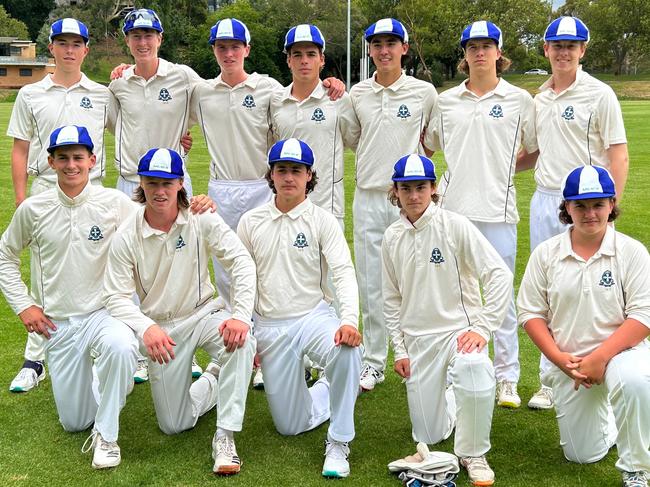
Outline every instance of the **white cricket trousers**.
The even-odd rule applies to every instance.
[[[538,186],[532,197],[530,207],[530,244],[531,252],[541,243],[550,238],[560,234],[566,230],[568,226],[560,222],[559,217],[559,207],[563,200],[560,190],[554,190]],[[540,356],[539,373],[540,381],[544,386],[551,387],[543,381],[545,373],[555,366],[542,353]]]
[[[46,339],[41,335],[34,332],[28,333],[24,356],[26,360],[43,362],[45,359],[45,343]],[[47,180],[41,177],[37,177],[33,179],[30,191],[30,195],[35,195],[56,187],[56,182]],[[91,183],[95,185],[102,185],[102,179],[92,179]],[[33,259],[29,261],[33,266]]]
[[[241,431],[244,417],[247,392],[255,351],[255,338],[249,334],[243,347],[239,348],[232,352],[227,352],[222,337],[219,332],[219,326],[232,316],[227,312],[219,309],[212,303],[208,303],[187,318],[159,324],[176,343],[174,348],[175,358],[167,364],[162,365],[149,359],[149,377],[154,405],[159,426],[165,434],[175,434],[194,427],[201,416],[217,405],[217,426],[230,431]],[[202,348],[221,365],[218,382],[212,374],[206,372],[192,383],[191,370],[192,358],[197,348]],[[145,351],[141,342],[141,350]]]
[[[449,437],[455,424],[454,453],[459,457],[480,457],[490,450],[490,435],[494,405],[494,399],[496,384],[493,366],[486,352],[457,353],[457,338],[468,329],[457,332],[412,336],[405,335],[405,344],[409,354],[411,375],[406,381],[407,397],[414,441],[435,444]],[[447,379],[448,375],[453,388],[446,393]]]
[[[74,432],[85,430],[94,423],[95,427],[106,441],[117,441],[119,428],[119,414],[125,402],[128,389],[132,386],[136,363],[137,340],[132,330],[122,322],[111,317],[107,311],[102,308],[88,315],[72,317],[66,320],[52,320],[58,329],[50,332],[52,337],[44,342],[51,377],[53,393],[60,421],[66,431]],[[93,373],[93,364],[96,369],[99,382],[99,404],[92,391]]]
[[[506,315],[501,325],[493,334],[494,365],[496,380],[499,381],[503,380],[518,383],[520,374],[518,331],[514,291],[513,291],[508,307]],[[517,228],[516,224],[471,221],[492,245],[514,275],[517,247]]]
[[[388,199],[388,191],[366,190],[356,187],[353,205],[354,244],[355,264],[359,288],[363,329],[364,356],[363,361],[382,373],[385,369],[388,349],[387,332],[383,314],[381,244],[385,230],[399,218],[399,209],[391,204]]]
[[[641,470],[650,472],[650,346],[646,340],[635,347],[619,353],[608,363],[603,384],[592,386],[590,390],[582,387],[577,391],[573,390],[574,381],[554,365],[545,374],[544,379],[554,390],[554,400],[560,435],[560,444],[566,458],[570,461],[580,463],[591,463],[602,459],[616,442],[619,457],[616,466],[619,470],[631,472]],[[611,416],[608,422],[608,401],[614,412],[614,425],[610,424]]]
[[[265,393],[276,429],[281,435],[296,435],[315,428],[330,418],[328,435],[336,441],[349,442],[355,437],[354,408],[359,389],[359,378],[361,366],[361,352],[359,348],[334,345],[334,335],[342,324],[329,305],[323,301],[308,314],[302,317],[284,320],[256,319],[256,334],[259,354],[264,375]],[[325,378],[318,381],[309,389],[305,381],[303,361],[304,355],[324,369]]]
[[[239,221],[243,214],[272,200],[273,194],[266,179],[241,181],[223,180],[217,180],[210,178],[208,186],[208,195],[217,205],[217,212],[231,229],[236,232]],[[213,258],[213,268],[218,295],[222,297],[227,304],[227,310],[231,309],[231,276],[221,265],[217,259]]]

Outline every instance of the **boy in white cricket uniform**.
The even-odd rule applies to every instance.
[[[618,453],[617,469],[622,472],[624,487],[647,487],[647,476],[650,471],[650,360],[650,255],[641,243],[617,231],[609,224],[618,214],[615,198],[617,187],[608,171],[598,166],[578,166],[565,177],[560,215],[563,224],[573,224],[564,232],[541,243],[532,253],[518,295],[519,320],[533,341],[553,364],[541,377],[553,390],[561,444],[565,457],[570,461],[581,463],[595,462],[603,458],[615,442]],[[609,403],[613,411],[613,417],[608,412]]]
[[[356,148],[360,129],[349,94],[344,94],[342,98],[335,101],[330,100],[326,90],[321,83],[320,72],[325,62],[324,54],[325,40],[319,29],[313,25],[303,24],[290,28],[285,37],[284,51],[287,55],[287,63],[292,73],[293,82],[271,98],[270,112],[274,138],[279,139],[297,138],[307,143],[314,151],[314,168],[319,176],[319,183],[308,196],[315,204],[327,210],[334,215],[343,227],[345,210],[344,187],[344,148]]]
[[[104,301],[111,314],[133,328],[148,354],[152,394],[159,426],[165,434],[175,434],[193,427],[201,416],[217,404],[217,429],[213,441],[214,474],[234,474],[240,471],[240,462],[235,449],[233,433],[242,429],[248,383],[255,349],[255,339],[249,335],[255,290],[255,266],[250,256],[235,234],[218,215],[208,213],[196,216],[189,213],[187,195],[183,185],[183,160],[179,154],[169,149],[151,149],[140,161],[138,171],[142,181],[135,198],[146,205],[119,229],[112,243],[105,279]],[[218,302],[213,299],[214,289],[210,281],[209,258],[214,254],[231,273],[234,291],[232,315],[219,307]],[[194,352],[200,346],[221,363],[220,373],[211,364],[194,384],[189,373]],[[140,308],[131,300],[134,292],[140,298]]]
[[[113,100],[110,91],[105,87],[88,79],[81,71],[81,66],[88,52],[89,29],[82,23],[72,18],[64,18],[51,24],[48,48],[56,63],[55,72],[40,81],[23,87],[18,93],[12,112],[6,135],[14,138],[11,156],[12,172],[16,206],[20,205],[27,195],[28,175],[34,176],[30,193],[34,195],[56,186],[57,175],[48,162],[47,144],[50,134],[57,128],[70,123],[87,127],[95,145],[96,163],[89,174],[92,184],[101,184],[105,171],[104,129],[109,123],[108,117]],[[31,333],[28,338],[25,350],[25,362],[21,371],[12,382],[10,388],[11,392],[27,392],[45,377],[44,360],[44,340],[39,334]]]
[[[466,27],[460,37],[465,56],[459,68],[470,76],[457,87],[446,91],[438,97],[438,115],[428,126],[424,144],[431,149],[444,151],[447,168],[441,184],[441,207],[468,217],[494,247],[514,274],[517,245],[517,224],[519,220],[514,182],[517,153],[521,144],[529,152],[536,151],[534,102],[531,95],[501,78],[501,73],[509,67],[510,61],[501,55],[502,33],[496,25],[488,21],[477,21]],[[504,323],[494,332],[494,362],[497,385],[497,403],[502,406],[517,408],[521,402],[517,392],[517,385],[520,374],[517,320],[513,295],[510,301]]]
[[[567,227],[558,220],[558,208],[562,200],[560,189],[562,178],[575,164],[596,165],[609,169],[614,179],[618,198],[622,198],[628,173],[628,155],[625,130],[620,105],[611,87],[584,72],[579,61],[584,56],[589,38],[589,30],[581,20],[573,17],[560,17],[549,24],[544,36],[544,51],[552,66],[552,77],[540,87],[541,92],[535,97],[537,138],[539,150],[531,153],[523,152],[518,163],[518,170],[526,169],[535,165],[535,177],[537,188],[531,200],[530,217],[530,237],[531,251],[547,239],[564,231]],[[552,407],[552,391],[542,383],[542,389],[535,394],[529,403],[529,407],[545,409]],[[552,364],[542,356],[540,360],[540,377]]]
[[[490,450],[490,433],[494,403],[495,382],[493,366],[484,348],[495,330],[501,325],[512,290],[512,274],[489,242],[467,218],[439,207],[437,201],[434,166],[430,159],[414,154],[398,159],[394,169],[391,202],[402,209],[400,218],[386,230],[382,245],[382,255],[384,314],[395,356],[395,371],[406,380],[408,402],[414,441],[431,444],[445,440],[456,426],[454,449],[474,485],[492,485],[495,477],[484,456]],[[453,387],[445,392],[448,375]],[[480,281],[485,305],[481,302]]]
[[[398,210],[387,201],[386,192],[390,186],[391,168],[395,161],[404,154],[423,150],[420,143],[421,134],[433,117],[437,96],[433,85],[404,74],[401,68],[401,59],[408,51],[408,35],[402,23],[393,19],[382,19],[369,27],[364,34],[369,44],[369,53],[377,69],[376,73],[370,79],[360,82],[351,89],[350,96],[361,127],[361,131],[356,156],[356,188],[353,206],[355,258],[362,310],[364,353],[364,365],[361,377],[361,387],[365,390],[372,390],[377,383],[383,382],[388,346],[384,319],[382,314],[381,259],[380,253],[382,237],[387,227],[398,218]]]
[[[0,286],[9,304],[28,330],[45,336],[45,351],[49,364],[54,397],[61,424],[66,431],[83,431],[95,423],[89,446],[94,450],[92,466],[96,468],[114,467],[120,463],[120,450],[117,444],[120,411],[124,404],[136,365],[137,341],[128,327],[110,316],[101,303],[101,284],[107,257],[108,246],[118,226],[134,209],[134,203],[117,191],[89,184],[89,175],[96,161],[92,141],[85,127],[65,126],[55,130],[51,135],[48,149],[50,166],[57,176],[58,184],[53,188],[25,200],[17,209],[0,242]],[[21,279],[20,268],[20,253],[26,246],[32,250],[31,293]],[[93,366],[99,378],[99,398],[92,395]]]
[[[275,426],[282,435],[294,435],[313,429],[329,419],[323,475],[327,477],[347,477],[350,471],[347,457],[349,453],[348,442],[354,438],[354,407],[358,391],[361,356],[359,349],[361,336],[357,329],[358,317],[358,290],[350,254],[342,229],[332,214],[313,204],[307,195],[316,183],[316,173],[311,170],[314,160],[313,153],[307,144],[295,138],[275,143],[269,153],[268,181],[276,195],[273,201],[246,213],[239,223],[238,234],[256,262],[258,275],[255,311],[258,348],[265,379],[265,391]],[[303,373],[303,356],[324,368],[324,376],[308,389]],[[332,308],[324,270],[331,271],[341,314],[340,319]]]

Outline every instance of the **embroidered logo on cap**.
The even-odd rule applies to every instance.
[[[434,248],[431,255],[430,262],[431,263],[437,264],[441,264],[445,262],[445,260],[439,248]]]
[[[599,286],[604,286],[602,287],[608,288],[612,287],[615,283],[613,279],[611,271],[607,270],[603,272],[603,273],[599,283]]]
[[[575,118],[574,110],[573,106],[568,106],[564,111],[561,116],[564,119],[568,121],[570,120],[574,120]]]
[[[90,230],[88,238],[88,240],[93,241],[98,241],[104,238],[104,237],[101,230],[97,225],[93,225]]]
[[[249,109],[256,107],[256,105],[253,97],[251,94],[247,94],[244,98],[242,103],[242,107],[243,106]]]
[[[503,111],[501,105],[495,103],[488,115],[495,119],[502,118],[503,116]]]
[[[167,88],[162,88],[159,93],[159,97],[158,100],[165,102],[172,100],[172,98]]]
[[[316,108],[313,113],[311,120],[316,122],[319,123],[326,120],[323,110],[320,108]]]
[[[88,97],[84,96],[81,100],[80,105],[82,108],[88,109],[93,108],[93,106],[90,99]]]
[[[309,246],[306,237],[304,233],[300,232],[301,233],[298,233],[294,242],[293,246],[301,249]]]
[[[408,108],[405,104],[403,104],[398,108],[397,117],[404,119],[405,119],[411,116],[410,112]]]

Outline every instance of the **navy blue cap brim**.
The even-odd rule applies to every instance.
[[[141,176],[154,177],[164,179],[183,179],[185,175],[175,175],[170,173],[159,171],[143,171],[138,173],[138,175]]]
[[[241,42],[245,45],[247,45],[249,44],[245,41],[241,39],[234,37],[232,37],[228,36],[230,37],[220,37],[210,41],[209,42],[210,45],[214,45],[217,41],[226,40],[232,40]]]
[[[309,167],[313,166],[313,163],[309,163],[304,161],[292,158],[285,157],[286,158],[275,159],[273,160],[269,160],[269,165],[272,165],[278,162],[287,162],[304,165]]]
[[[50,39],[53,40],[57,37],[64,35],[75,35],[80,37],[87,43],[89,42],[89,38],[80,34],[76,33],[68,32],[61,32],[63,33],[54,34],[49,36]]]
[[[94,146],[78,142],[65,142],[67,143],[63,143],[48,147],[47,152],[51,154],[53,153],[55,149],[68,146],[81,146],[85,147],[92,153],[94,149]]]
[[[563,41],[561,40],[575,41],[588,42],[584,38],[577,36],[566,34],[562,35],[551,36],[546,38],[545,39],[546,42],[551,41]]]
[[[402,177],[394,177],[393,176],[392,181],[396,182],[411,181],[421,181],[428,180],[434,182],[438,179],[434,176],[435,177],[419,176],[404,176]]]
[[[615,197],[615,193],[587,193],[568,197],[564,197],[564,201],[573,201],[578,200],[595,199],[608,198]]]
[[[404,38],[404,37],[398,34],[391,32],[377,32],[379,33],[374,33],[365,37],[367,42],[370,42],[375,36],[384,35],[390,36],[394,37],[398,39],[403,43],[405,43]]]
[[[493,41],[498,48],[498,41],[491,37],[487,36],[477,36],[465,40],[460,42],[461,47],[464,49],[466,45],[470,40],[474,40],[487,39]]]

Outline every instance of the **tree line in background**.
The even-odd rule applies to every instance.
[[[543,55],[542,38],[545,26],[558,15],[576,15],[590,27],[592,39],[583,64],[590,70],[620,74],[646,71],[650,64],[650,2],[645,0],[569,0],[555,13],[549,0],[366,0],[351,0],[351,52],[353,80],[358,78],[364,28],[379,18],[392,17],[400,19],[409,30],[411,49],[404,68],[438,85],[445,79],[455,78],[457,63],[463,55],[458,43],[461,31],[471,21],[485,19],[493,21],[502,29],[504,37],[503,53],[513,61],[511,70],[519,72],[534,68],[548,68],[548,63]],[[100,57],[111,62],[111,48],[126,56],[121,37],[121,22],[128,5],[152,8],[161,16],[165,30],[160,56],[169,60],[190,65],[201,75],[208,78],[215,77],[219,70],[207,42],[210,27],[220,18],[235,17],[248,24],[252,38],[252,51],[247,63],[247,70],[268,74],[285,83],[291,79],[282,50],[284,35],[291,26],[301,23],[314,23],[322,30],[327,41],[325,74],[345,79],[346,66],[347,0],[212,0],[209,5],[218,7],[211,13],[207,0],[83,0],[72,6],[55,7],[54,0],[0,0],[0,36],[7,35],[37,39],[40,51],[45,54],[50,23],[57,18],[74,17],[86,23],[90,29],[92,46],[87,64]]]

